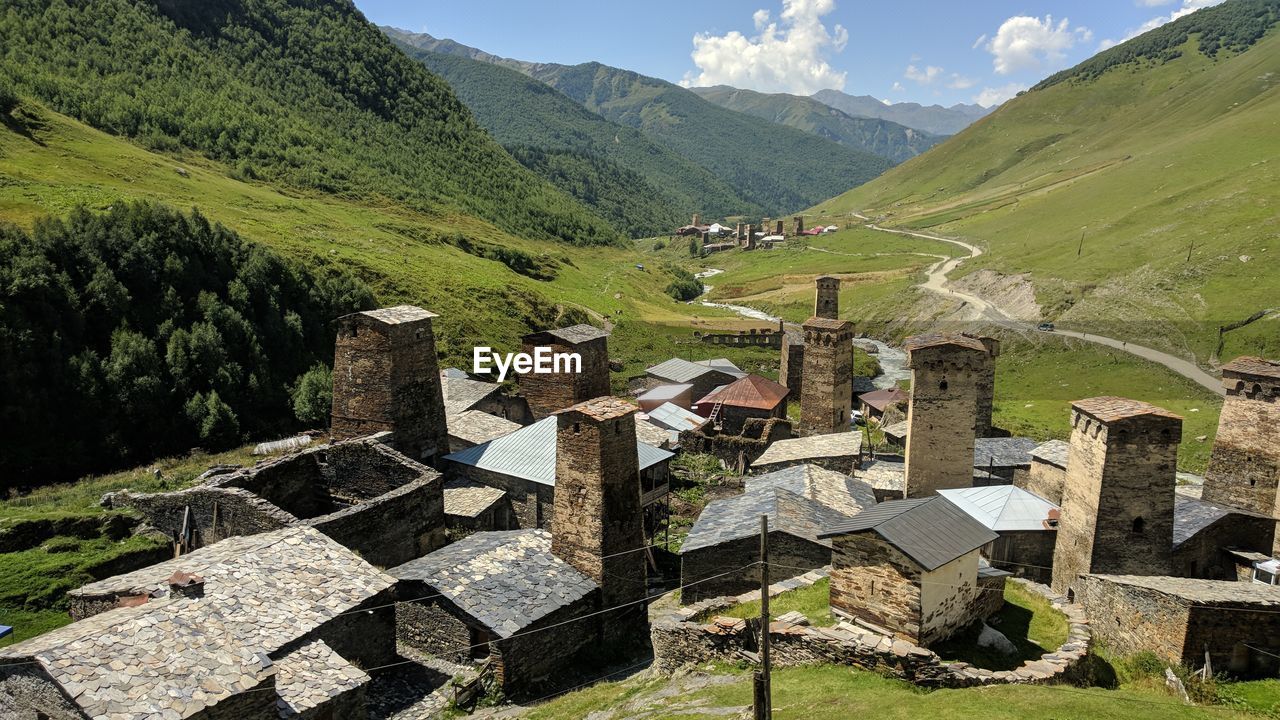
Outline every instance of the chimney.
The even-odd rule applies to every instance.
[[[204,592],[204,578],[200,575],[179,570],[173,573],[168,580],[171,595],[180,595],[193,598],[202,596]]]

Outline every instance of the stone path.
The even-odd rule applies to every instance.
[[[438,717],[449,707],[452,700],[451,679],[459,676],[469,679],[475,677],[475,667],[459,665],[420,654],[402,645],[399,650],[402,657],[413,662],[374,672],[372,682],[367,691],[368,720],[430,720]]]

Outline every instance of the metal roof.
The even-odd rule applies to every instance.
[[[1052,510],[1059,510],[1058,506],[1034,494],[1011,485],[994,485],[990,486],[938,490],[940,494],[987,528],[994,531],[1042,531],[1051,529],[1046,523]]]
[[[675,383],[685,383],[700,377],[710,372],[716,371],[726,374],[723,370],[685,360],[681,358],[672,358],[657,365],[650,367],[646,370],[647,374]]]
[[[908,393],[896,387],[864,393],[858,397],[859,402],[866,404],[880,412],[882,412],[891,405],[909,399]]]
[[[727,358],[716,358],[714,359],[694,361],[694,364],[702,365],[725,373],[737,377],[742,377],[748,374]]]
[[[952,561],[969,552],[997,539],[997,535],[941,495],[932,497],[889,501],[868,509],[849,520],[826,527],[818,537],[825,538],[868,531],[873,531],[927,570],[933,570]]]
[[[705,403],[721,403],[728,406],[768,410],[772,410],[787,399],[788,389],[779,383],[757,375],[747,375],[730,384],[717,388],[696,402],[699,406]]]
[[[440,593],[500,637],[509,637],[539,620],[586,597],[598,587],[595,582],[551,552],[551,534],[545,530],[532,529],[512,531],[496,531],[476,533],[432,553],[389,570],[390,574],[403,581],[419,581]]]
[[[645,401],[670,400],[692,389],[693,385],[689,384],[670,384],[668,385],[660,385],[638,396],[636,401]]]
[[[551,416],[502,437],[447,455],[444,459],[462,464],[551,486],[555,486],[556,468],[556,441],[557,417]],[[641,471],[672,457],[673,453],[637,441],[637,455]]]
[[[974,448],[974,467],[979,469],[993,467],[1004,468],[1029,466],[1031,462],[1031,452],[1038,447],[1039,442],[1031,438],[1019,437],[1010,437],[1006,438],[976,438]]]
[[[708,419],[671,403],[663,403],[648,413],[648,420],[654,424],[675,431],[693,430],[701,427],[708,422]]]

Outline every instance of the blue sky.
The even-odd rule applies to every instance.
[[[894,102],[995,104],[1051,73],[1085,59],[1103,47],[1218,0],[981,0],[963,3],[955,0],[650,0],[623,3],[613,0],[470,0],[463,2],[388,0],[354,0],[371,21],[452,39],[499,55],[526,60],[572,64],[594,60],[688,85],[726,84],[769,92],[810,93],[829,86]]]

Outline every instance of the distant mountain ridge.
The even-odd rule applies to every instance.
[[[837,90],[827,89],[811,95],[813,99],[854,117],[884,119],[910,128],[937,135],[954,135],[991,112],[995,108],[986,108],[980,105],[959,104],[949,107],[937,105],[924,106],[913,102],[887,104],[871,95],[853,96]]]
[[[782,93],[770,94],[721,85],[717,86],[690,88],[693,92],[717,105],[795,128],[848,146],[870,151],[896,162],[902,162],[918,155],[944,139],[942,136],[918,130],[884,119],[852,116],[813,98]]]
[[[610,122],[642,132],[649,139],[706,170],[727,184],[745,201],[746,214],[777,216],[793,212],[876,177],[894,164],[887,158],[748,114],[720,107],[673,83],[593,62],[573,66],[512,60],[427,34],[382,28],[392,39],[421,50],[447,54],[513,69],[546,84]]]

